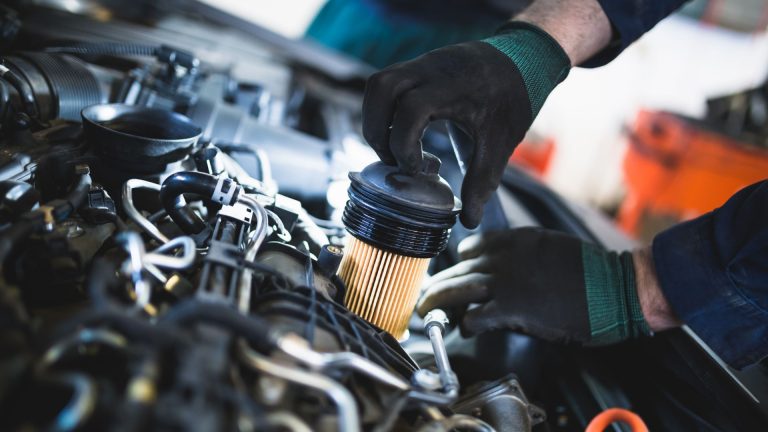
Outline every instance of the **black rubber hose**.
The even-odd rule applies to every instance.
[[[115,43],[104,42],[102,43],[79,43],[68,46],[52,47],[46,48],[45,51],[51,53],[58,53],[88,55],[126,56],[135,56],[154,57],[160,52],[160,46],[117,42]]]
[[[116,274],[119,265],[112,260],[101,257],[94,260],[91,266],[91,271],[88,277],[86,288],[87,292],[90,297],[91,303],[94,308],[102,310],[108,308],[110,304],[108,291],[112,287],[118,284],[119,280]]]
[[[196,322],[201,322],[219,325],[244,338],[262,353],[270,353],[277,345],[279,334],[272,329],[268,321],[256,316],[245,316],[232,307],[226,305],[195,300],[188,300],[174,307],[159,319],[161,324],[183,325]]]
[[[186,203],[182,197],[186,194],[195,195],[207,200],[213,199],[219,179],[206,173],[185,171],[172,174],[162,184],[159,197],[167,213],[178,226],[185,232],[189,234],[198,234],[206,228],[206,224]],[[216,202],[220,204],[230,205],[236,201],[238,192],[237,189],[229,202]],[[232,180],[226,179],[228,183],[227,191],[232,187],[238,187]]]
[[[9,84],[15,88],[19,95],[26,112],[31,117],[36,118],[38,114],[36,100],[32,89],[28,82],[6,67],[3,66],[0,70],[0,76]]]

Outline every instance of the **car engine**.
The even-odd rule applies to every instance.
[[[4,396],[12,390],[18,396],[4,402],[4,419],[13,430],[426,430],[491,430],[492,426],[472,413],[485,409],[502,412],[506,426],[525,431],[543,419],[543,412],[529,403],[512,377],[459,396],[458,380],[450,367],[443,340],[447,319],[443,311],[433,311],[408,339],[431,343],[434,352],[417,363],[392,334],[403,340],[405,330],[386,332],[344,307],[346,285],[338,275],[347,233],[328,197],[339,178],[316,126],[317,108],[309,97],[298,93],[283,101],[257,83],[243,82],[183,48],[139,43],[65,40],[33,50],[12,51],[2,59],[0,87],[2,134],[2,252],[3,353],[13,353],[4,365]],[[443,249],[455,211],[441,233]],[[407,327],[415,297],[400,320]]]
[[[422,319],[412,311],[424,276],[457,263],[456,244],[470,233],[455,222],[463,161],[471,147],[459,129],[444,123],[431,125],[422,139],[428,154],[421,174],[392,189],[380,180],[390,174],[362,138],[359,113],[364,79],[372,70],[314,46],[285,40],[199,2],[80,2],[74,14],[69,1],[19,2],[18,11],[0,5],[0,423],[10,431],[71,430],[481,431],[580,430],[601,410],[614,406],[639,406],[652,429],[667,423],[675,430],[709,430],[701,424],[739,431],[761,417],[741,389],[767,388],[762,379],[738,377],[717,363],[685,332],[601,350],[558,346],[504,331],[464,340],[455,328],[461,312],[434,310]],[[610,248],[632,245],[592,215],[571,206],[524,173],[512,167],[488,207],[481,230],[534,225],[560,230]]]

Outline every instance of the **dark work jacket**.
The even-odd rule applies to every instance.
[[[656,25],[660,21],[679,8],[689,0],[598,0],[603,10],[609,19],[614,31],[614,36],[612,44],[583,65],[588,67],[599,66],[612,60],[627,47]]]
[[[768,356],[768,181],[762,181],[739,191],[721,207],[694,220],[677,225],[657,235],[653,242],[653,255],[660,286],[675,313],[684,322],[727,363],[736,368],[742,368]]]

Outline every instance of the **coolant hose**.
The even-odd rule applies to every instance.
[[[240,190],[239,185],[230,179],[222,177],[217,178],[211,175],[199,172],[184,171],[175,173],[170,176],[163,182],[159,195],[161,202],[167,213],[178,226],[185,232],[189,234],[199,234],[207,227],[206,223],[189,207],[184,199],[184,194],[195,195],[222,205],[232,205],[237,201]]]

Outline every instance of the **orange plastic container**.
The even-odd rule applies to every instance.
[[[533,141],[525,140],[521,142],[512,155],[509,160],[510,163],[515,163],[528,169],[540,177],[542,177],[547,174],[555,149],[555,142],[552,137]]]
[[[641,111],[629,135],[629,148],[625,157],[623,166],[627,191],[626,197],[620,207],[617,219],[621,228],[630,235],[639,236],[641,232],[641,223],[645,217],[662,217],[673,222],[690,219],[712,210],[719,206],[740,189],[768,177],[768,151],[742,143],[717,133],[704,130],[690,121],[670,113]]]

